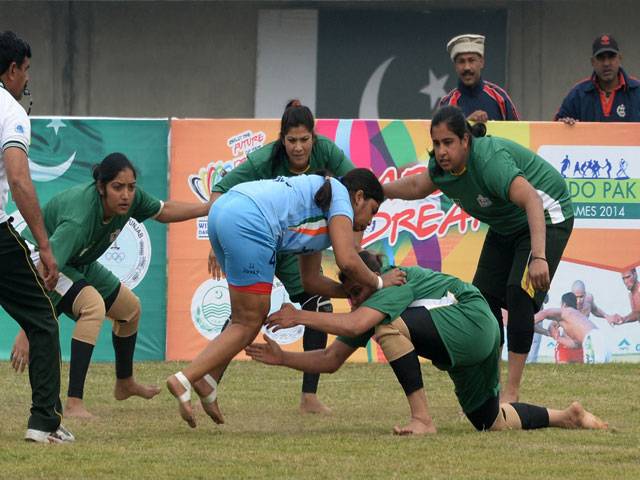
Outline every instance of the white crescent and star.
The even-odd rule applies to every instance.
[[[394,56],[387,59],[379,65],[368,80],[363,92],[360,103],[358,118],[375,119],[379,119],[378,104],[378,100],[382,81],[387,69],[396,56]],[[430,109],[433,110],[437,104],[440,98],[444,97],[447,93],[444,87],[449,77],[448,73],[441,77],[436,76],[430,68],[429,70],[429,83],[419,91],[421,93],[429,96],[430,102]]]
[[[48,182],[60,177],[69,169],[76,157],[76,151],[64,162],[56,166],[48,167],[38,164],[30,158],[28,159],[32,180],[39,182]],[[60,129],[66,127],[66,124],[59,118],[52,118],[50,122],[46,125],[46,128],[53,128],[56,136],[57,136]]]

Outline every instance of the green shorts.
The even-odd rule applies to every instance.
[[[508,286],[521,285],[531,250],[531,241],[529,229],[527,228],[510,235],[501,235],[490,228],[487,234],[479,260],[476,272],[472,283],[485,295],[490,295],[502,301],[503,305],[506,305],[506,291]],[[570,218],[558,224],[546,226],[546,256],[550,277],[552,280],[572,231],[574,219]],[[541,307],[547,292],[537,291],[534,298],[534,302],[537,310]]]

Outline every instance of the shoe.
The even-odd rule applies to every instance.
[[[75,441],[75,437],[64,426],[60,425],[56,431],[52,432],[43,431],[35,429],[28,429],[25,435],[25,440],[27,441],[39,443],[56,443],[54,444],[70,443]]]

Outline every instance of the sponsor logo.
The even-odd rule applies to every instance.
[[[112,244],[98,260],[104,266],[116,275],[128,288],[133,289],[144,279],[150,263],[152,254],[150,237],[144,225],[131,218],[122,230],[118,230],[112,233],[110,237]]]
[[[227,140],[227,145],[231,150],[231,152],[234,157],[245,156],[263,146],[266,140],[266,135],[264,131],[252,132],[251,130],[247,130],[239,134],[235,135]]]
[[[23,126],[19,124],[15,126],[15,131],[20,134],[24,134],[25,132],[25,130]]]
[[[631,345],[631,344],[625,337],[623,340],[618,343],[618,346],[619,350],[623,351],[627,351],[630,349]]]
[[[225,280],[218,280],[208,279],[197,288],[192,298],[191,307],[191,316],[194,326],[201,335],[209,340],[213,339],[219,335],[225,323],[229,318],[231,314],[230,298],[227,284]]]
[[[625,106],[624,104],[620,104],[616,109],[616,112],[619,117],[624,118],[626,115],[626,111]]]
[[[480,206],[484,208],[486,208],[492,205],[492,203],[490,199],[480,194],[477,197],[477,201]]]

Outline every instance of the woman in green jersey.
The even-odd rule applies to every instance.
[[[279,139],[249,154],[244,162],[227,173],[212,189],[211,199],[213,201],[236,185],[245,182],[266,179],[271,179],[281,176],[288,177],[325,170],[336,176],[342,176],[355,168],[353,164],[340,148],[328,138],[314,133],[315,121],[309,108],[301,104],[299,100],[295,99],[288,102],[281,120]],[[333,308],[329,298],[304,292],[297,259],[295,255],[285,254],[277,254],[276,275],[284,285],[292,301],[301,305],[302,310],[332,312]],[[319,400],[317,394],[319,374],[303,373],[300,409],[302,413],[329,413],[330,409]],[[324,348],[327,343],[327,334],[307,327],[303,336],[303,347],[305,351]],[[209,258],[209,270],[216,279],[220,279],[221,271],[212,249]],[[219,382],[222,372],[212,372],[212,378]]]
[[[385,197],[412,200],[426,197],[438,189],[471,215],[489,226],[488,231],[473,281],[487,300],[502,330],[502,307],[510,313],[507,331],[509,355],[509,372],[507,385],[503,395],[504,401],[517,401],[524,365],[532,343],[534,328],[533,315],[541,306],[572,230],[573,224],[573,209],[565,181],[556,169],[533,152],[510,140],[496,137],[485,137],[485,125],[477,124],[472,128],[467,122],[461,110],[453,106],[446,106],[437,111],[433,118],[430,131],[434,149],[425,172],[384,185]]]
[[[309,352],[283,352],[277,344],[266,337],[268,344],[253,344],[245,350],[253,358],[268,364],[283,365],[303,371],[322,372],[335,372],[358,347],[364,347],[371,337],[375,336],[405,392],[411,411],[411,419],[406,426],[393,428],[396,435],[434,433],[436,429],[427,406],[418,356],[430,359],[436,367],[447,372],[454,384],[457,398],[466,416],[477,430],[535,429],[548,427],[605,429],[607,425],[575,402],[562,411],[516,402],[499,402],[499,377],[500,335],[489,306],[477,288],[455,277],[420,267],[402,268],[407,273],[407,283],[375,291],[342,275],[340,279],[352,303],[352,313],[332,314],[298,311],[288,305],[269,317],[269,326],[278,329],[300,324],[338,335],[338,339],[326,349]],[[372,271],[379,274],[385,271],[379,256],[363,250],[359,255]]]
[[[104,318],[108,317],[113,323],[112,339],[115,355],[116,368],[115,399],[122,400],[134,395],[150,399],[159,393],[159,387],[142,385],[136,382],[133,376],[132,365],[141,308],[139,299],[116,276],[97,261],[115,240],[131,217],[141,222],[149,218],[165,223],[182,221],[206,215],[210,205],[201,203],[195,204],[171,201],[160,201],[137,186],[135,168],[126,156],[120,153],[112,153],[93,169],[94,182],[76,186],[54,196],[43,208],[44,219],[51,246],[60,271],[58,283],[50,295],[58,313],[65,313],[76,322],[72,337],[68,397],[64,415],[86,418],[92,418],[83,401],[84,385],[93,350]],[[24,332],[20,332],[16,341],[18,351],[25,351],[29,348]],[[35,244],[30,230],[23,232],[25,239]],[[38,252],[34,250],[34,262],[38,261]]]

